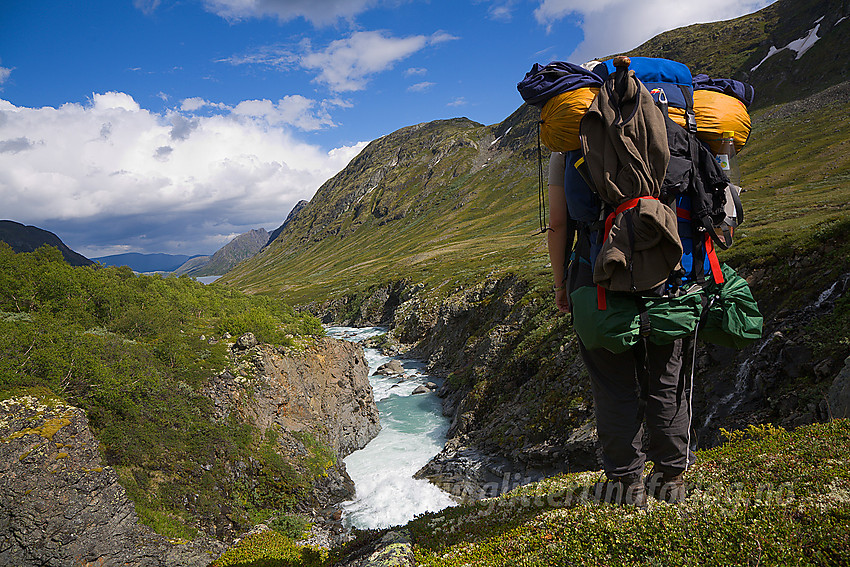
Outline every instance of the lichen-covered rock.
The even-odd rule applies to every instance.
[[[845,361],[845,365],[836,377],[830,387],[828,395],[829,411],[834,419],[850,417],[850,356]]]
[[[0,401],[0,565],[13,565],[17,567],[134,565],[139,566],[206,566],[221,548],[220,544],[203,540],[192,543],[173,543],[140,524],[134,508],[112,468],[102,465],[97,442],[90,431],[84,411],[64,405],[46,405],[31,396]]]
[[[340,459],[365,446],[380,430],[379,416],[368,377],[368,366],[361,346],[349,342],[330,338],[323,338],[301,350],[289,349],[282,353],[266,345],[259,347],[258,356],[262,361],[262,373],[250,382],[251,398],[241,404],[242,417],[265,432],[269,427],[278,426],[283,430],[294,431],[325,429],[326,441]]]
[[[409,533],[405,530],[390,531],[374,543],[336,564],[339,567],[415,567],[416,564]]]

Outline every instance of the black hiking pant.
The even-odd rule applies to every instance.
[[[632,348],[617,355],[603,348],[587,350],[579,339],[582,357],[590,377],[595,409],[598,436],[603,455],[603,467],[607,476],[613,478],[642,473],[646,460],[651,460],[660,472],[677,473],[687,469],[688,459],[693,457],[688,448],[689,440],[695,446],[695,436],[689,436],[690,418],[689,390],[692,386],[689,381],[690,366],[686,363],[693,341],[690,336],[665,345],[657,345],[642,339]],[[575,253],[569,264],[568,288],[571,292],[581,286],[593,285],[590,257],[590,237],[586,230],[578,230]]]
[[[652,460],[658,470],[678,473],[687,468],[690,418],[689,395],[684,374],[687,366],[685,362],[689,339],[680,339],[668,345],[659,345],[643,340],[626,352],[614,354],[605,349],[588,350],[581,344],[581,354],[590,375],[596,416],[598,437],[602,448],[604,470],[609,479],[642,473],[646,460]],[[648,440],[645,445],[644,421]]]

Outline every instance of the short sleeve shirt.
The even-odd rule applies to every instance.
[[[566,163],[566,156],[564,152],[552,152],[550,157],[548,173],[548,180],[549,185],[553,185],[560,186],[564,183]]]

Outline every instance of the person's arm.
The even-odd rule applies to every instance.
[[[568,216],[567,207],[563,185],[550,185],[548,186],[549,208],[549,230],[547,234],[549,255],[553,276],[553,287],[555,291],[555,304],[561,313],[569,313],[569,298],[565,279],[567,260]]]

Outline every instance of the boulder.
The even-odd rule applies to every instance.
[[[247,332],[238,338],[235,346],[242,350],[246,350],[255,346],[259,343],[253,333]]]
[[[380,375],[384,375],[403,374],[404,370],[403,366],[399,361],[394,359],[386,363],[379,366],[375,373]]]
[[[844,366],[834,380],[829,390],[827,397],[830,415],[835,419],[846,418],[850,418],[850,357],[846,357]]]
[[[427,386],[423,385],[419,385],[416,389],[413,390],[412,394],[421,394],[428,393],[431,391]]]
[[[45,404],[32,397],[21,397],[0,401],[0,564],[24,567],[99,565],[103,567],[120,565],[205,567],[223,548],[222,544],[204,538],[191,543],[174,543],[139,523],[134,506],[119,483],[116,472],[101,462],[97,441],[90,431],[85,412],[78,408],[57,404]]]

